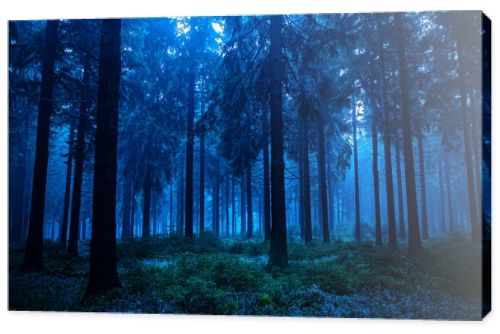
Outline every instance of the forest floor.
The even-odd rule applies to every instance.
[[[370,243],[337,242],[306,245],[295,243],[289,243],[289,265],[287,269],[268,268],[267,263],[268,244],[255,241],[219,241],[207,234],[190,242],[172,238],[152,238],[148,240],[132,240],[118,243],[119,274],[121,286],[102,296],[83,299],[87,279],[88,261],[88,243],[81,244],[79,257],[70,257],[59,243],[45,242],[45,270],[41,273],[22,273],[20,269],[24,249],[22,244],[10,246],[9,255],[9,310],[101,311],[143,313],[177,313],[339,317],[479,319],[481,307],[480,292],[480,248],[460,237],[430,240],[426,243],[422,254],[415,258],[409,258],[404,250],[392,250],[386,247],[378,248]]]

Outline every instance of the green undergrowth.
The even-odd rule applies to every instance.
[[[268,243],[257,241],[221,241],[208,234],[188,241],[179,238],[152,238],[145,240],[134,239],[118,243],[119,274],[121,286],[102,296],[83,298],[88,267],[88,245],[84,243],[80,248],[81,257],[70,257],[59,244],[50,242],[45,243],[45,270],[41,273],[27,274],[20,271],[23,253],[23,245],[11,245],[9,255],[9,308],[13,310],[47,310],[167,313],[285,315],[296,316],[439,318],[464,319],[478,316],[479,308],[479,248],[463,238],[435,239],[426,243],[420,255],[409,258],[401,245],[401,250],[375,246],[371,243],[335,242],[324,244],[315,243],[307,245],[296,243],[289,244],[289,267],[282,269],[267,266]]]

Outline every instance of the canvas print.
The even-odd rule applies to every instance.
[[[490,266],[491,38],[490,21],[479,11],[436,12],[325,14],[250,16],[30,20],[9,21],[9,213],[9,310],[14,311],[54,311],[427,319],[480,320],[490,310]]]

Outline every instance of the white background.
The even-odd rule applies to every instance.
[[[146,315],[53,313],[29,312],[7,312],[8,269],[7,260],[7,188],[8,144],[7,75],[7,19],[16,19],[135,17],[189,15],[261,14],[284,13],[329,13],[348,12],[434,10],[467,9],[483,10],[493,20],[493,59],[499,39],[495,23],[500,21],[500,0],[480,0],[470,1],[454,0],[449,2],[433,0],[401,1],[393,0],[358,0],[344,1],[322,0],[290,0],[286,1],[272,0],[165,0],[161,1],[143,0],[82,0],[78,1],[66,0],[0,0],[0,162],[0,271],[0,333],[64,333],[68,334],[85,333],[129,333],[144,334],[153,332],[174,333],[264,333],[286,334],[293,333],[352,333],[360,332],[372,334],[381,333],[450,333],[493,332],[500,333],[500,311],[494,311],[482,322],[454,322],[391,320],[284,318],[254,317]],[[495,172],[499,167],[499,146],[496,133],[500,130],[500,118],[493,113],[493,207],[493,216],[496,217],[499,211],[494,208],[499,200],[495,188],[500,186],[500,182]],[[495,242],[499,241],[497,229],[493,227],[493,282],[498,281],[500,257]],[[499,286],[493,286],[493,309],[499,302]],[[493,87],[500,71],[493,60]],[[493,95],[493,106],[497,101]]]

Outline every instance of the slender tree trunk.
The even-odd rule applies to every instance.
[[[376,117],[375,112],[372,119],[372,168],[374,189],[375,221],[375,231],[376,245],[381,246],[382,244],[382,232],[381,228],[380,207],[380,200],[379,181],[378,158],[378,134],[376,126]]]
[[[469,205],[471,235],[473,242],[480,242],[481,236],[479,225],[480,223],[480,217],[478,209],[477,196],[477,188],[475,182],[473,161],[472,160],[473,149],[471,146],[471,137],[470,128],[471,124],[467,107],[466,83],[467,79],[463,61],[463,57],[464,51],[461,42],[461,38],[456,38],[458,61],[458,68],[460,84],[461,109],[464,137],[464,149],[467,177],[467,182]]]
[[[325,147],[324,128],[324,123],[320,118],[318,121],[318,136],[319,140],[318,159],[318,176],[320,196],[322,225],[323,239],[323,243],[329,243],[330,241],[329,221],[328,216],[328,200],[327,196],[328,192],[327,188],[326,171]]]
[[[245,196],[245,192],[243,182],[243,180],[241,180],[240,187],[240,192],[241,196],[240,197],[240,233],[242,237],[246,234],[246,215]]]
[[[172,237],[174,233],[174,229],[173,212],[173,183],[171,183],[170,188],[170,228],[169,233],[170,237]]]
[[[390,131],[388,131],[389,123],[385,127],[387,131],[384,135],[384,150],[385,172],[386,190],[387,212],[388,224],[389,244],[392,248],[397,246],[397,236],[396,223],[395,212],[394,193],[392,165],[391,148],[390,139],[385,137],[390,137]],[[383,112],[387,115],[387,109]],[[385,122],[390,122],[387,118]]]
[[[423,134],[419,133],[417,136],[418,144],[419,164],[420,182],[421,192],[420,190],[421,195],[422,217],[421,219],[422,223],[422,235],[423,239],[429,239],[428,219],[427,208],[426,185],[425,168],[425,164],[423,148]]]
[[[156,219],[157,215],[157,195],[156,193],[152,193],[152,197],[151,201],[152,207],[151,211],[153,212],[151,213],[152,219],[152,231],[151,235],[154,236],[157,234],[157,223]]]
[[[79,122],[78,126],[75,153],[75,173],[73,183],[72,204],[71,208],[70,233],[68,247],[68,253],[76,256],[78,253],[78,231],[80,220],[81,194],[83,175],[83,165],[85,157],[85,135],[87,124],[88,102],[83,102],[80,106]],[[90,83],[90,56],[87,52],[84,62],[83,85],[81,95],[83,100],[88,100],[88,87]],[[64,235],[67,232],[63,231]]]
[[[305,208],[304,175],[304,167],[302,141],[302,134],[298,139],[299,153],[299,157],[298,161],[299,173],[298,187],[299,197],[299,208],[300,230],[300,236],[302,240],[305,240],[305,211],[304,206]],[[303,126],[301,126],[301,132],[303,132]]]
[[[352,119],[352,124],[353,132],[352,130],[353,141],[354,163],[354,179],[355,187],[354,185],[355,197],[355,215],[356,219],[355,224],[355,239],[357,242],[361,242],[361,225],[360,212],[359,189],[359,181],[358,158],[357,135],[357,113],[356,109],[357,107],[355,102],[353,102]]]
[[[132,203],[131,214],[131,237],[134,237],[136,234],[137,236],[136,225],[136,197],[135,199],[136,191],[135,180],[133,181],[132,190],[132,195],[131,199]]]
[[[74,119],[72,119],[70,127],[68,145],[67,163],[66,174],[65,192],[64,196],[63,215],[62,224],[61,222],[60,242],[66,247],[67,238],[68,216],[69,218],[70,204],[71,183],[72,177],[73,156],[74,142],[74,131],[75,123]]]
[[[234,238],[236,234],[236,210],[235,191],[235,183],[234,178],[232,178],[231,183],[231,196],[232,204],[231,202],[232,226],[232,237]]]
[[[301,146],[302,148],[302,152],[301,156],[302,160],[303,173],[302,177],[303,177],[302,183],[303,187],[302,192],[303,192],[304,208],[303,206],[304,214],[304,240],[306,244],[312,242],[312,231],[311,208],[310,179],[309,152],[308,135],[309,137],[308,124],[308,120],[306,116],[303,119],[302,131],[303,129]]]
[[[271,184],[271,200],[272,220],[270,244],[270,248],[269,265],[273,266],[286,267],[288,263],[286,221],[285,192],[283,138],[282,101],[281,34],[281,23],[282,19],[281,15],[271,16],[270,33],[271,73],[272,84],[271,89]]]
[[[247,203],[247,229],[246,238],[248,239],[252,238],[253,234],[253,205],[252,200],[253,202],[252,193],[252,174],[251,163],[249,163],[247,167],[246,176],[246,185],[247,197],[246,195]]]
[[[392,247],[397,247],[397,237],[395,213],[394,192],[392,172],[391,140],[391,136],[389,111],[386,107],[387,95],[387,91],[385,79],[385,54],[383,46],[383,40],[380,38],[379,45],[379,53],[381,66],[380,67],[381,71],[380,78],[381,83],[380,87],[381,91],[381,110],[383,114],[383,137],[384,153],[386,193],[387,212],[389,245]]]
[[[402,182],[401,161],[401,157],[400,144],[398,140],[396,140],[395,148],[396,162],[397,183],[398,199],[398,210],[399,232],[399,238],[404,239],[406,234],[405,221],[404,215],[403,194]]]
[[[186,158],[186,178],[185,201],[185,238],[193,238],[193,158],[194,136],[194,100],[195,78],[193,65],[191,63],[191,67],[189,71],[188,86],[188,103],[187,126]]]
[[[421,250],[420,228],[419,226],[417,200],[412,139],[409,104],[409,94],[407,74],[407,64],[405,52],[405,33],[403,29],[401,14],[395,14],[395,31],[398,36],[397,41],[397,50],[399,66],[399,75],[401,91],[401,103],[404,159],[406,188],[406,193],[408,216],[408,245],[410,255],[414,255]]]
[[[142,234],[142,238],[146,238],[150,236],[150,222],[151,200],[151,191],[152,181],[151,170],[151,166],[146,161],[146,171],[144,179],[143,190],[143,217]]]
[[[205,225],[205,134],[201,132],[200,137],[200,175],[199,179],[200,183],[199,190],[200,213],[199,214],[200,219],[199,224],[199,232],[200,234],[204,233]]]
[[[31,208],[29,220],[28,234],[24,256],[23,269],[24,272],[38,272],[43,270],[43,236],[47,172],[49,143],[50,119],[53,107],[54,66],[56,54],[58,21],[48,21],[45,33],[45,43],[43,59],[41,85],[38,116],[33,182],[31,198]]]
[[[268,137],[269,133],[268,124],[268,116],[267,107],[262,108],[263,146],[263,183],[264,217],[264,238],[266,242],[270,239],[271,223],[271,205],[270,200],[269,167],[269,148]]]
[[[225,222],[226,228],[225,235],[228,239],[229,237],[230,224],[229,213],[229,177],[226,176],[225,179]]]
[[[117,142],[119,94],[121,67],[121,20],[117,19],[103,19],[99,63],[99,74],[95,158],[93,200],[92,235],[90,246],[90,255],[89,278],[86,294],[99,294],[104,293],[119,285],[117,269],[116,240],[116,181],[117,159]]]
[[[330,158],[328,153],[327,158],[328,161],[327,166],[327,177],[328,197],[328,201],[329,223],[329,229],[331,233],[331,237],[334,238],[335,236],[335,211],[334,206],[335,202],[335,198],[334,194],[335,194],[333,183],[333,178],[331,168],[332,170],[331,161],[331,156]],[[331,152],[331,149],[328,149],[328,152]]]

